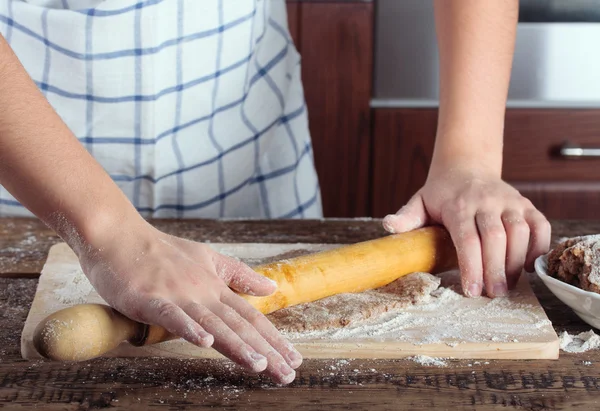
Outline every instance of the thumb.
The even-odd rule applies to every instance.
[[[383,220],[383,226],[385,230],[391,233],[402,233],[414,230],[423,226],[424,226],[428,218],[427,212],[421,194],[417,193],[410,199],[408,203],[404,206],[395,214],[387,215]]]
[[[215,254],[213,258],[217,274],[229,287],[238,292],[249,295],[256,296],[266,296],[271,294],[276,291],[278,283],[256,272],[239,260],[220,254]]]

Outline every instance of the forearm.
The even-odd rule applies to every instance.
[[[502,163],[502,148],[505,110],[518,18],[518,0],[435,0],[435,14],[440,60],[440,104],[436,144],[432,167],[444,168],[456,164],[468,164],[481,170],[500,176]]]
[[[56,231],[75,249],[83,243],[92,243],[101,230],[107,230],[124,219],[139,216],[126,197],[101,167],[90,155],[61,120],[29,77],[4,39],[0,35],[0,183],[25,206]]]

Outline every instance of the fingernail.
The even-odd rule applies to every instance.
[[[290,384],[294,380],[296,375],[295,372],[292,373],[284,377],[281,377],[279,384],[284,385]]]
[[[266,361],[266,357],[256,352],[253,352],[249,355],[252,360],[257,363],[262,361]]]
[[[200,331],[198,332],[199,344],[203,344],[203,343],[211,345],[214,341],[214,339],[212,335],[204,331]]]
[[[254,372],[260,372],[264,371],[267,367],[268,365],[266,357],[256,352],[249,352],[248,358],[249,357],[250,358],[251,368]]]
[[[392,234],[396,233],[394,228],[391,224],[391,220],[396,217],[395,215],[391,214],[390,214],[384,217],[382,224],[385,230]]]
[[[290,366],[292,366],[292,364],[298,364],[302,362],[302,358],[301,354],[294,350],[293,351],[289,351],[287,355],[288,361]]]
[[[480,296],[481,292],[482,289],[480,284],[476,283],[473,283],[468,286],[467,294],[468,292],[468,297],[476,297]]]
[[[278,283],[275,281],[267,277],[265,277],[268,281],[272,283],[275,287],[278,287]]]
[[[496,283],[493,287],[494,296],[497,297],[499,297],[506,296],[508,291],[506,283]]]
[[[292,381],[295,377],[295,371],[286,364],[284,363],[280,365],[281,377],[282,383],[286,384]]]

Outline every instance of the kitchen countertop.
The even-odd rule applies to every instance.
[[[100,359],[78,363],[58,363],[46,361],[26,361],[21,358],[19,342],[21,331],[34,295],[38,275],[50,246],[60,240],[36,219],[0,219],[0,409],[26,409],[32,407],[56,410],[83,410],[110,407],[116,409],[190,409],[200,406],[233,409],[366,409],[370,410],[408,408],[413,410],[458,408],[484,410],[500,408],[539,410],[570,409],[576,406],[586,409],[598,409],[600,396],[600,350],[579,354],[561,353],[559,360],[511,361],[446,360],[448,367],[424,366],[409,360],[306,360],[297,373],[297,379],[288,387],[279,387],[258,376],[240,372],[227,361],[163,359]],[[273,242],[352,243],[385,235],[379,220],[359,220],[287,221],[233,220],[225,221],[191,220],[181,221],[156,220],[152,223],[167,232],[200,241],[223,242]],[[551,294],[535,277],[531,276],[533,287],[557,332],[577,333],[591,329]],[[600,221],[552,221],[554,239],[600,232]]]

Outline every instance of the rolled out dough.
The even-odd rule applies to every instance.
[[[287,332],[307,332],[328,329],[341,328],[351,325],[356,325],[362,322],[393,310],[397,310],[428,301],[431,293],[440,286],[440,278],[428,273],[412,273],[397,280],[381,288],[360,293],[349,293],[339,294],[316,301],[294,306],[271,313],[267,317],[279,330]],[[253,265],[264,264],[309,254],[310,251],[299,249],[275,255],[269,258],[252,259],[247,257],[242,259],[246,264]]]
[[[289,332],[300,332],[345,327],[351,324],[354,325],[392,310],[397,310],[429,300],[431,292],[437,289],[440,284],[440,278],[427,273],[413,273],[397,280],[381,288],[360,293],[344,293],[325,298],[317,301],[294,306],[271,313],[267,316],[279,330]]]

